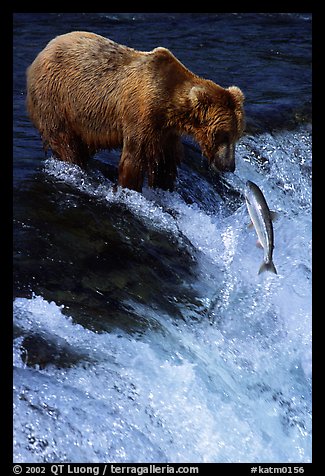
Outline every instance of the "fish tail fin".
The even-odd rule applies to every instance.
[[[269,271],[275,274],[277,274],[277,271],[274,265],[273,261],[271,261],[267,263],[263,261],[263,262],[259,270],[258,274],[260,274],[266,271]]]

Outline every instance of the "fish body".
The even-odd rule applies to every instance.
[[[273,263],[274,235],[272,221],[272,217],[275,213],[270,211],[264,196],[259,187],[254,182],[246,181],[245,198],[250,217],[257,234],[259,242],[264,250],[264,259],[258,273],[259,274],[265,271],[270,271],[277,274],[276,268]]]

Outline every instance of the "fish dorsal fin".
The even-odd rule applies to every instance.
[[[270,211],[270,217],[272,221],[274,221],[278,219],[279,217],[279,212],[274,211]]]
[[[251,220],[247,227],[249,229],[253,228],[254,226],[253,222]]]
[[[263,249],[263,246],[259,240],[257,240],[256,245],[257,247]]]

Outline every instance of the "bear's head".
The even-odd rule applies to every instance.
[[[233,172],[235,169],[235,143],[241,136],[243,132],[245,123],[243,107],[244,97],[242,92],[238,87],[232,86],[226,89],[222,88],[211,81],[206,80],[204,85],[195,85],[190,89],[189,96],[191,107],[192,118],[191,125],[191,132],[200,146],[203,154],[206,156],[211,166],[218,171],[228,171]]]

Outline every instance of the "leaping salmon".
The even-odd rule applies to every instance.
[[[276,216],[275,212],[270,211],[264,196],[259,187],[253,182],[248,180],[246,183],[245,198],[250,217],[257,234],[259,242],[264,250],[264,259],[258,273],[259,274],[265,271],[269,271],[277,274],[277,272],[273,262],[274,236],[272,221]]]

